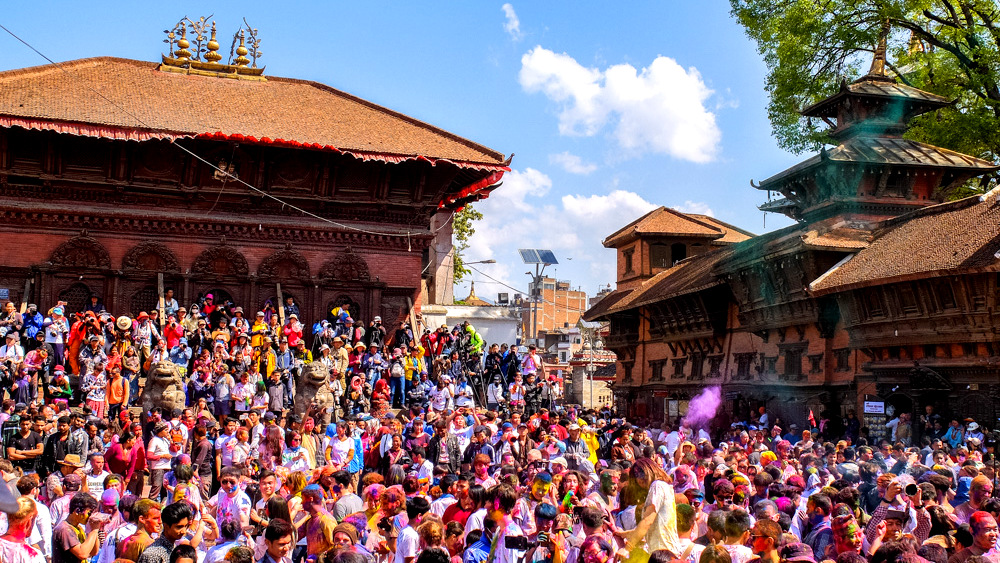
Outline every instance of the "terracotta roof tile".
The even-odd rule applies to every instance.
[[[871,230],[842,226],[825,232],[812,230],[802,235],[802,240],[808,247],[824,250],[858,250],[868,247],[871,237]]]
[[[0,72],[0,125],[34,126],[72,132],[74,124],[129,132],[136,138],[212,135],[242,135],[326,147],[344,151],[442,159],[496,166],[504,164],[503,154],[422,122],[319,83],[268,76],[267,82],[160,72],[154,63],[107,57],[100,57],[44,66]],[[101,99],[95,91],[110,99],[114,104]]]
[[[706,215],[689,213],[688,216],[696,218],[702,221],[713,225],[725,232],[723,237],[714,241],[714,243],[734,243],[743,241],[756,236],[755,234],[710,216]]]
[[[683,260],[669,269],[659,273],[643,283],[640,287],[634,289],[630,295],[609,309],[605,314],[611,314],[707,289],[724,283],[722,279],[712,272],[720,259],[730,254],[734,247],[727,246]]]
[[[768,186],[803,173],[829,161],[835,162],[911,166],[922,166],[980,170],[984,172],[999,169],[996,165],[987,161],[946,149],[907,139],[884,137],[860,137],[847,140],[834,148],[812,157],[760,182],[758,189],[766,190]]]
[[[662,206],[640,217],[607,237],[603,242],[605,247],[610,247],[627,242],[641,234],[654,235],[696,237],[703,237],[720,242],[737,242],[753,236],[753,234],[713,218],[704,215],[685,213]]]
[[[849,94],[906,100],[935,107],[945,106],[950,103],[947,98],[890,80],[873,80],[864,77],[850,84],[842,85],[840,91],[802,110],[802,115],[809,116],[835,116],[840,98]]]
[[[849,259],[840,263],[811,284],[810,289],[815,295],[820,295],[873,285],[946,274],[1000,268],[1000,187],[985,195],[925,208],[883,223],[870,245]]]

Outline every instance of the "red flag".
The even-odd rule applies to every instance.
[[[813,412],[810,408],[809,413],[808,420],[810,424],[810,426],[814,428],[817,427],[816,421]]]

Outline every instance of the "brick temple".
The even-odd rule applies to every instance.
[[[617,289],[590,309],[583,318],[611,323],[606,345],[618,354],[615,400],[620,410],[673,421],[686,410],[687,401],[707,385],[721,385],[725,408],[719,423],[747,419],[760,405],[787,422],[805,423],[809,412],[828,414],[835,423],[850,409],[863,416],[863,402],[883,403],[885,413],[870,412],[863,420],[878,438],[880,425],[895,412],[922,412],[927,404],[995,426],[1000,388],[1000,287],[1000,207],[998,191],[955,201],[960,189],[999,168],[994,163],[903,138],[909,119],[947,105],[947,99],[896,82],[885,74],[880,52],[869,74],[803,111],[803,115],[827,123],[834,146],[753,186],[769,194],[761,209],[795,218],[794,225],[758,237],[708,218],[659,209],[606,238],[604,244],[618,253]]]
[[[410,117],[316,82],[268,76],[249,59],[242,41],[235,60],[222,65],[213,27],[207,49],[189,49],[171,34],[170,51],[160,63],[101,57],[0,73],[0,203],[0,286],[14,302],[33,301],[46,308],[62,298],[78,311],[92,293],[98,295],[111,313],[133,314],[156,307],[159,274],[183,304],[209,292],[255,310],[277,295],[277,287],[297,301],[306,324],[323,317],[334,306],[350,302],[352,314],[366,322],[380,314],[387,323],[408,318],[421,304],[450,300],[451,217],[454,211],[494,190],[509,163],[505,155]]]

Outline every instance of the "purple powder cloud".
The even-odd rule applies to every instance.
[[[684,419],[685,426],[692,428],[697,428],[705,426],[715,417],[721,402],[721,390],[719,386],[713,386],[705,389],[698,395],[690,401],[687,414]]]

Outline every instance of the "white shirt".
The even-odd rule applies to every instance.
[[[350,438],[345,438],[343,441],[338,438],[331,441],[331,463],[338,465],[343,465],[348,463],[352,460],[349,456],[354,446],[354,441]]]
[[[132,523],[125,523],[125,524],[109,533],[106,540],[99,550],[97,563],[112,563],[116,558],[116,548],[118,543],[126,539],[137,531],[137,525]]]
[[[433,465],[430,461],[425,459],[420,465],[417,469],[417,479],[426,479],[430,480],[433,475]]]
[[[49,509],[42,503],[32,498],[37,509],[37,516],[27,543],[34,545],[40,545],[45,556],[51,559],[52,551],[51,543],[53,526],[52,519]]]
[[[453,393],[447,385],[446,387],[440,389],[436,387],[430,392],[430,405],[433,410],[438,411],[443,411],[447,409],[451,403],[453,397]]]
[[[88,467],[86,474],[87,478],[88,489],[92,496],[100,500],[101,496],[104,491],[104,482],[106,477],[111,474],[106,470],[97,475],[92,475],[92,467]]]
[[[234,521],[239,517],[239,523],[244,527],[249,526],[249,520],[252,503],[248,495],[238,489],[235,497],[230,497],[228,493],[221,488],[218,493],[206,502],[209,509],[214,511],[216,520],[220,526],[223,522],[231,520]]]
[[[495,556],[493,563],[514,563],[522,559],[524,552],[519,550],[508,549],[505,545],[505,537],[523,536],[523,532],[517,524],[511,520],[502,530],[498,529],[497,534],[494,540],[495,544],[494,552]]]
[[[397,539],[394,563],[406,563],[406,558],[416,558],[419,550],[420,539],[416,530],[411,526],[406,526],[400,533]]]
[[[45,556],[40,552],[30,547],[26,549],[24,545],[0,539],[0,561],[7,563],[46,563]]]
[[[160,456],[160,459],[150,461],[150,469],[155,470],[166,470],[170,468],[171,458],[171,454],[169,449],[169,445],[166,440],[158,436],[154,436],[150,441],[148,447],[148,452],[155,455]]]
[[[222,467],[227,467],[233,465],[233,453],[237,440],[235,435],[231,435],[221,434],[216,440],[215,445],[216,451],[221,454],[221,459]]]
[[[202,563],[218,563],[225,560],[225,558],[230,549],[239,545],[238,541],[230,541],[213,546],[208,550]]]

